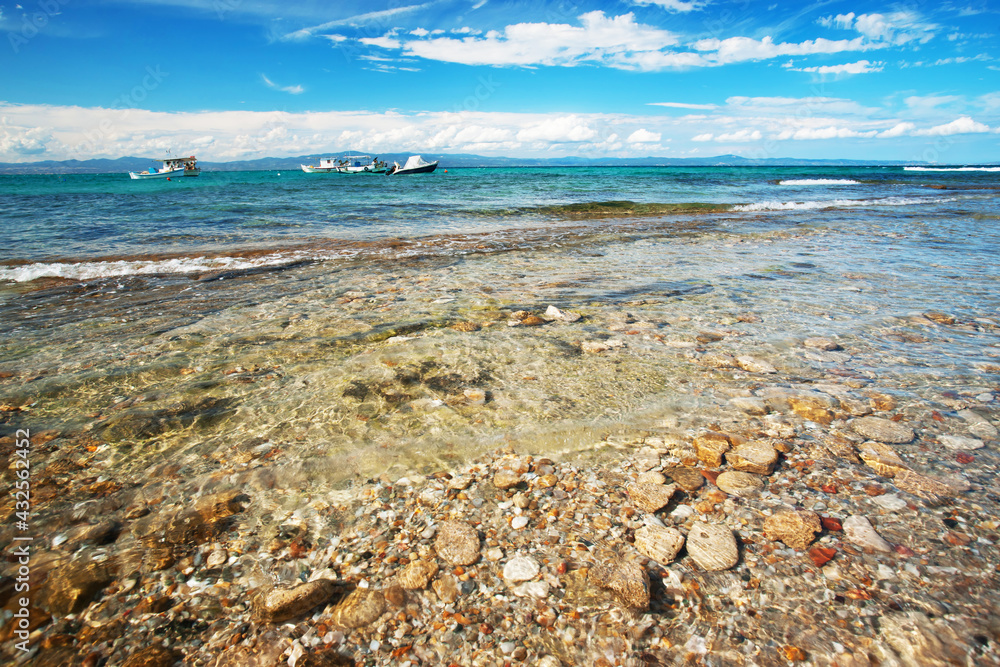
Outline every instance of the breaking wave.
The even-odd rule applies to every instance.
[[[755,211],[815,210],[833,208],[850,208],[884,206],[903,206],[935,202],[954,201],[954,198],[928,200],[928,199],[896,197],[881,199],[842,199],[815,201],[785,201],[764,201],[732,206],[732,210],[748,212]]]
[[[928,167],[908,166],[903,168],[906,171],[931,172],[1000,172],[1000,166],[990,167]]]

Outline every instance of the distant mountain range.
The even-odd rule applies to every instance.
[[[751,159],[735,155],[727,155],[699,158],[644,157],[640,158],[592,158],[578,157],[542,158],[491,157],[468,154],[422,154],[427,161],[439,160],[441,168],[515,167],[648,166],[895,166],[927,163],[907,161],[889,161],[779,158]],[[43,161],[27,163],[0,163],[0,174],[43,174],[122,173],[147,169],[153,164],[152,158],[122,157],[117,159],[91,159],[87,160]],[[297,170],[301,164],[315,163],[318,157],[340,157],[357,152],[346,152],[282,158],[270,157],[253,160],[222,162],[199,161],[199,166],[205,171]],[[402,164],[411,153],[389,153],[376,156],[390,163],[396,161]]]

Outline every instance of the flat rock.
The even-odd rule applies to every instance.
[[[470,565],[478,560],[480,553],[480,543],[478,534],[474,528],[467,523],[459,521],[444,521],[438,527],[435,543],[435,552],[445,561],[453,565]]]
[[[726,471],[718,475],[715,482],[716,486],[722,491],[728,494],[738,496],[746,496],[759,491],[764,488],[764,480],[758,475],[740,471]]]
[[[667,479],[663,473],[656,471],[641,472],[637,477],[636,482],[640,484],[647,484],[662,485],[666,483]]]
[[[338,586],[337,582],[330,579],[318,579],[292,587],[277,587],[259,590],[251,594],[250,605],[257,620],[264,622],[279,623],[303,615],[314,608],[329,601],[333,596]]]
[[[504,490],[511,488],[520,483],[521,479],[521,475],[514,471],[505,468],[496,472],[493,477],[493,484],[496,488]]]
[[[763,527],[764,536],[771,540],[778,540],[795,549],[805,549],[814,539],[816,534],[822,531],[822,526],[819,516],[814,512],[806,510],[787,510],[777,512],[765,519]]]
[[[709,352],[702,355],[698,358],[699,362],[707,366],[714,368],[726,369],[731,368],[737,368],[738,364],[735,357],[721,352]]]
[[[698,566],[709,571],[726,570],[736,565],[739,555],[735,537],[729,528],[720,524],[710,524],[702,522],[695,522],[687,535],[687,549],[688,553]]]
[[[660,465],[660,454],[656,449],[647,446],[640,449],[636,454],[633,460],[633,464],[636,469],[641,472],[645,472]]]
[[[616,559],[607,564],[595,566],[588,572],[588,581],[597,586],[611,592],[619,605],[634,614],[642,613],[648,610],[650,597],[650,582],[648,574],[639,564],[621,559]]]
[[[712,431],[708,431],[700,435],[694,439],[693,445],[699,459],[709,467],[718,467],[722,465],[722,457],[731,447],[731,443],[728,437],[724,434]]]
[[[524,556],[515,556],[503,567],[503,578],[509,582],[516,583],[530,580],[537,576],[540,571],[540,567],[537,561],[530,557]]]
[[[652,525],[646,525],[636,531],[634,545],[639,552],[663,565],[667,565],[675,559],[677,554],[683,546],[685,541],[684,535],[679,531],[670,527],[663,527]]]
[[[905,444],[911,442],[915,437],[914,431],[907,426],[891,420],[872,416],[866,416],[854,419],[850,423],[851,429],[863,437],[885,443],[898,444]]]
[[[843,529],[845,537],[855,545],[877,551],[888,552],[892,551],[892,546],[878,534],[867,518],[857,515],[853,515],[842,522]]]
[[[744,443],[727,452],[725,458],[730,467],[737,471],[766,475],[771,475],[778,460],[778,452],[772,445],[764,441],[757,440]]]
[[[942,480],[910,470],[898,472],[894,478],[894,484],[900,489],[934,503],[938,502],[943,497],[950,497],[956,495],[958,490]]]
[[[802,344],[806,347],[826,351],[834,351],[842,349],[838,343],[832,339],[824,337],[811,337],[804,340]]]
[[[437,564],[433,562],[424,560],[411,561],[397,576],[398,583],[404,588],[410,590],[414,590],[425,589],[430,581],[437,573],[439,568]]]
[[[768,362],[752,356],[746,355],[736,357],[738,367],[745,371],[754,373],[765,374],[773,374],[777,373],[777,369]]]
[[[581,319],[581,315],[578,313],[570,311],[563,311],[553,305],[549,305],[542,317],[548,320],[558,320],[570,323],[575,322]]]
[[[910,469],[906,462],[889,446],[881,442],[869,441],[858,446],[858,456],[865,463],[879,474],[886,477],[895,477],[897,473]]]
[[[758,397],[733,397],[728,400],[733,406],[749,415],[765,415],[772,410],[763,399]]]
[[[984,447],[984,442],[980,439],[961,436],[945,435],[941,435],[938,440],[947,448],[955,450],[975,450]]]
[[[665,472],[676,485],[686,492],[691,493],[695,491],[703,486],[705,479],[699,470],[687,467],[679,466],[667,469]]]
[[[380,592],[369,588],[356,588],[337,605],[331,614],[331,621],[334,625],[346,628],[357,628],[369,625],[379,618],[385,610],[386,606],[385,596]]]
[[[628,488],[628,494],[634,504],[643,511],[653,513],[667,505],[672,497],[676,490],[676,486],[672,484],[668,485],[633,483]]]
[[[62,616],[82,611],[89,605],[97,593],[114,580],[116,576],[116,567],[113,561],[97,562],[84,558],[80,558],[66,565],[53,570],[44,584],[40,596],[42,605],[48,609],[53,615]]]

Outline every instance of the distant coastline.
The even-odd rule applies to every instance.
[[[639,158],[595,158],[577,157],[543,158],[493,157],[468,154],[436,154],[422,153],[426,160],[438,160],[447,168],[554,167],[685,167],[708,166],[814,167],[929,165],[933,163],[916,161],[778,158],[752,159],[734,155],[724,155],[700,158],[645,157]],[[59,174],[88,174],[124,172],[148,168],[152,158],[142,157],[123,157],[115,159],[103,159],[25,162],[21,163],[0,162],[0,175]],[[199,166],[205,171],[260,171],[290,169],[298,169],[300,165],[316,158],[316,154],[284,158],[272,157],[224,162],[199,161]],[[410,153],[391,153],[378,155],[382,160],[404,162]],[[345,155],[356,151],[322,153],[326,156]],[[978,163],[976,166],[994,166],[1000,162]],[[946,166],[968,166],[964,163]]]

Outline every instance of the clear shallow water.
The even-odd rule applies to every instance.
[[[929,398],[1000,384],[997,175],[986,172],[907,172],[900,168],[644,169],[459,169],[410,179],[330,177],[281,172],[213,174],[175,182],[133,183],[119,176],[3,177],[0,215],[11,232],[0,271],[0,348],[0,395],[7,404],[31,407],[7,417],[98,439],[108,469],[136,475],[160,458],[185,463],[192,475],[205,473],[234,446],[258,438],[278,444],[294,474],[339,483],[356,475],[433,469],[507,441],[540,451],[580,448],[614,428],[643,428],[666,420],[687,428],[736,417],[726,408],[725,393],[755,386],[752,377],[721,377],[697,363],[699,335],[709,330],[723,336],[710,350],[759,355],[781,369],[781,382],[860,376],[891,390]],[[583,314],[581,323],[508,328],[513,310],[541,313],[550,304]],[[804,352],[800,341],[812,335],[836,336],[850,353],[843,359]],[[657,214],[650,208],[588,204],[624,200],[645,204],[718,204],[710,211]],[[612,354],[581,355],[581,340],[622,339],[625,346]],[[942,329],[920,316],[929,310],[951,313],[958,324]],[[644,326],[629,334],[614,325],[625,311]],[[486,392],[483,404],[467,400],[466,389]],[[455,330],[459,323],[474,323],[475,331]]]
[[[23,280],[46,275],[76,276],[71,268],[13,270],[1,267],[29,263],[74,263],[95,259],[172,259],[211,256],[237,257],[253,250],[273,250],[283,255],[257,259],[255,263],[276,263],[293,249],[330,241],[350,242],[490,232],[564,223],[569,215],[549,207],[622,200],[648,204],[715,204],[753,211],[916,206],[947,200],[975,200],[981,191],[934,190],[929,187],[995,186],[996,174],[985,172],[915,172],[897,168],[643,168],[456,169],[443,170],[407,179],[370,176],[311,175],[300,172],[205,172],[201,177],[161,181],[132,181],[123,174],[0,176],[0,220],[8,242],[0,251],[0,280]],[[184,271],[184,261],[158,267],[166,271]],[[92,268],[79,274],[90,278],[103,272]],[[220,266],[245,266],[248,262],[215,262]]]

